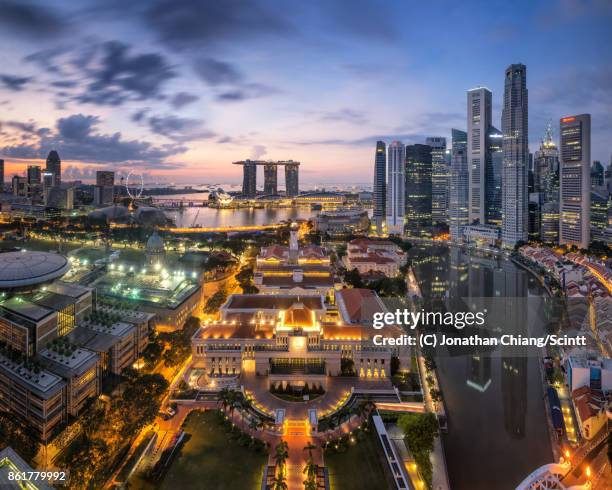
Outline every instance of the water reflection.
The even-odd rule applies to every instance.
[[[513,347],[438,347],[435,354],[449,422],[449,431],[444,438],[450,482],[453,489],[512,489],[535,467],[553,460],[547,430],[538,358],[524,356]],[[524,299],[531,295],[543,295],[544,291],[513,263],[502,258],[467,252],[455,247],[420,245],[411,250],[416,275],[424,296],[425,309],[461,311],[482,308],[483,298],[489,298],[495,309],[495,318],[503,318],[503,322],[493,322],[484,333],[494,335],[505,333],[525,336],[544,327],[541,321],[531,325]],[[469,335],[466,328],[460,335]]]

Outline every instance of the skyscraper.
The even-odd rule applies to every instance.
[[[0,159],[0,193],[3,189],[4,183],[4,160],[2,159]]]
[[[467,156],[467,133],[460,130],[452,129],[452,150],[450,174],[449,207],[450,237],[453,242],[461,241],[463,237],[463,229],[469,224],[469,176]]]
[[[264,164],[264,195],[274,195],[278,194],[277,179],[278,171],[277,173],[278,168],[275,163],[272,162]]]
[[[537,179],[535,183],[536,190],[539,194],[540,212],[540,240],[545,243],[558,243],[559,235],[559,156],[558,149],[553,140],[552,128],[550,123],[547,128],[545,136],[534,156],[534,172]]]
[[[39,166],[31,165],[27,167],[27,181],[29,186],[35,186],[41,184],[41,167]]]
[[[448,199],[449,177],[449,169],[446,160],[446,139],[443,137],[428,137],[425,144],[431,146],[432,174],[432,224],[448,224]]]
[[[114,171],[96,171],[96,184],[94,187],[94,197],[93,201],[95,205],[104,205],[113,203],[114,199]]]
[[[61,182],[61,161],[57,151],[53,150],[49,154],[46,160],[46,164],[45,171],[49,173],[53,173],[55,176],[55,185],[59,186]]]
[[[388,234],[402,234],[404,226],[405,204],[405,147],[400,141],[393,141],[388,148],[388,153],[386,203],[386,223]]]
[[[293,197],[298,196],[299,192],[299,163],[291,163],[287,162],[285,165],[285,177],[286,197]]]
[[[561,155],[560,164],[560,243],[578,246],[580,248],[588,248],[590,241],[590,130],[591,123],[589,114],[565,117],[560,120],[560,151]]]
[[[96,171],[96,185],[110,187],[114,186],[114,171]]]
[[[430,234],[432,222],[432,147],[428,145],[418,144],[405,146],[406,160],[406,166],[405,175],[406,185],[405,189],[406,193],[405,203],[406,209],[406,226],[409,233],[414,236],[421,236],[425,234]]]
[[[250,198],[254,198],[256,194],[257,164],[253,161],[248,160],[243,163],[243,184],[242,191],[243,197]]]
[[[513,247],[518,241],[526,241],[528,220],[527,207],[527,169],[529,156],[528,143],[528,93],[526,83],[526,66],[522,64],[512,64],[505,70],[504,100],[502,116],[503,150],[502,177],[502,244],[507,247]]]
[[[382,230],[383,222],[385,218],[386,192],[386,145],[384,141],[377,141],[376,146],[374,168],[373,195],[373,221],[378,233]]]
[[[467,125],[468,129],[467,136],[467,152],[469,176],[469,223],[485,224],[485,191],[487,162],[488,158],[489,134],[492,118],[492,92],[486,88],[480,87],[467,91]]]
[[[597,191],[601,191],[604,186],[604,168],[600,161],[595,160],[593,163],[591,169],[591,182],[592,190]]]
[[[485,223],[501,227],[502,217],[502,177],[503,155],[503,136],[502,132],[490,125],[488,136],[488,143],[486,159],[485,186]]]

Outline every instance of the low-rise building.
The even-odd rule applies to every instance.
[[[366,232],[370,226],[370,221],[367,210],[360,208],[355,209],[349,209],[329,210],[321,211],[315,219],[315,228],[319,233],[333,237],[362,233]]]
[[[469,225],[464,228],[464,242],[467,244],[474,244],[478,246],[484,246],[493,247],[499,245],[500,235],[500,230],[498,226],[492,225]]]
[[[407,263],[407,255],[394,242],[383,240],[371,240],[363,238],[358,238],[349,242],[345,259],[346,265],[349,270],[356,269],[362,274],[366,274],[374,272],[379,272],[390,277],[395,276],[400,273],[400,268]]]
[[[22,481],[15,480],[14,474],[27,474],[34,471],[9,445],[0,451],[0,487],[4,490],[52,490],[52,487],[43,480],[36,480],[32,478],[27,481]]]

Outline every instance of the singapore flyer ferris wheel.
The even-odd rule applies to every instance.
[[[134,201],[141,198],[144,191],[144,178],[142,174],[136,173],[134,171],[130,171],[125,178],[124,182],[127,194],[130,198]]]

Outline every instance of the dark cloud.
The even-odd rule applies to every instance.
[[[184,142],[202,139],[207,139],[216,135],[204,127],[203,121],[195,119],[179,117],[171,115],[169,116],[156,116],[148,118],[148,123],[151,131],[156,134],[164,136],[176,142]]]
[[[179,92],[172,96],[170,100],[170,104],[176,109],[180,109],[200,99],[198,96],[185,92]]]
[[[31,77],[23,77],[7,75],[0,75],[0,82],[7,88],[14,91],[18,91],[22,90],[25,86],[31,79]]]
[[[123,138],[120,132],[109,134],[100,133],[97,127],[100,121],[98,117],[89,115],[75,114],[58,120],[53,131],[44,128],[38,129],[34,127],[29,128],[37,137],[36,142],[8,145],[1,149],[1,153],[9,158],[34,159],[44,159],[50,149],[56,149],[64,160],[85,162],[99,164],[107,163],[114,164],[127,164],[143,167],[149,166],[157,168],[175,168],[181,165],[165,162],[167,158],[187,151],[187,147],[177,144],[156,145],[147,141],[137,140],[127,140]]]
[[[236,84],[242,81],[242,77],[238,70],[234,66],[229,63],[214,59],[208,58],[206,59],[201,59],[194,64],[194,70],[198,76],[208,84],[211,85],[232,84]]]
[[[397,140],[407,144],[424,143],[427,136],[431,136],[431,134],[413,133],[404,133],[388,134],[380,134],[370,135],[362,137],[350,139],[335,138],[306,141],[294,141],[289,143],[301,146],[368,146],[375,147],[376,141],[380,140],[388,142]]]
[[[44,5],[30,2],[22,1],[2,0],[0,3],[0,25],[5,29],[36,39],[53,37],[61,34],[65,32],[69,24],[66,19],[66,16]]]
[[[279,93],[278,89],[263,84],[253,83],[246,83],[219,93],[216,97],[217,100],[223,102],[236,102],[267,96],[274,94]]]
[[[363,124],[367,123],[367,119],[363,113],[349,108],[345,108],[334,111],[331,111],[319,113],[319,118],[324,121],[337,122],[345,122],[353,124]]]
[[[140,122],[144,120],[148,111],[149,111],[149,107],[144,109],[140,110],[131,115],[131,120],[134,122]]]
[[[255,37],[284,34],[290,30],[289,22],[282,15],[283,9],[252,0],[225,0],[221,3],[217,0],[159,0],[147,2],[143,17],[145,24],[156,32],[160,40],[176,50],[190,47],[217,44],[230,41],[234,42]]]
[[[143,100],[161,97],[161,88],[166,81],[176,76],[175,72],[160,53],[130,54],[130,46],[118,41],[111,41],[97,47],[95,55],[88,60],[83,69],[89,80],[86,89],[77,97],[77,101],[102,105],[119,105],[128,100]]]

